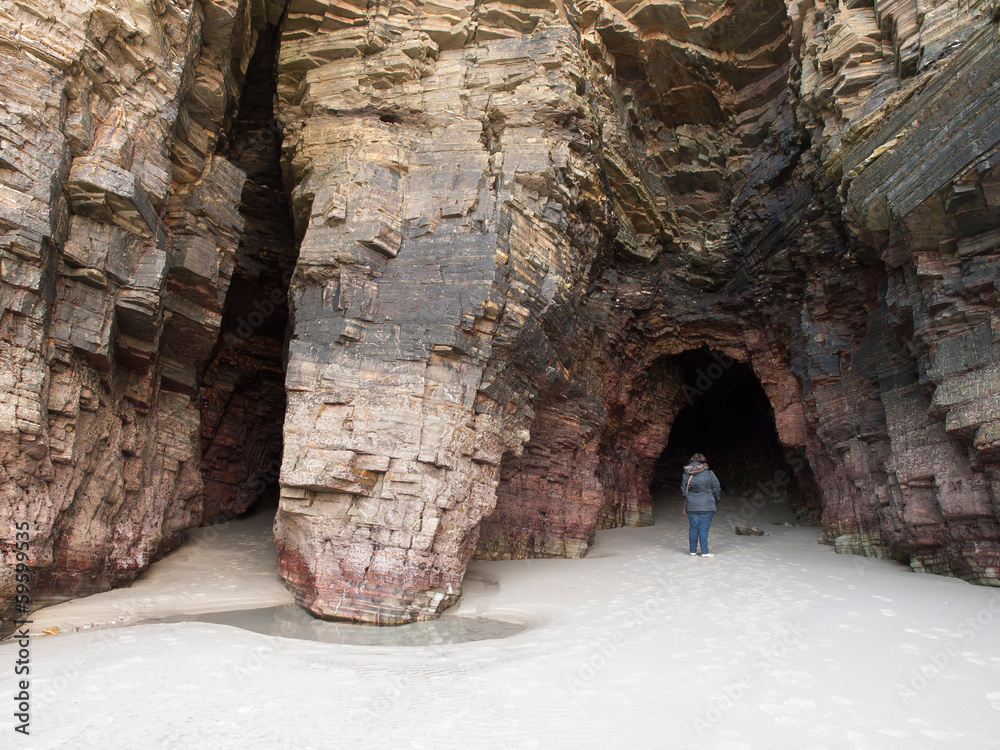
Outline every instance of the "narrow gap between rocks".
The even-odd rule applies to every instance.
[[[748,498],[755,504],[785,502],[801,517],[810,516],[812,492],[808,466],[798,454],[782,446],[776,430],[773,410],[761,385],[750,366],[706,349],[686,351],[675,358],[684,376],[686,404],[677,415],[672,425],[667,446],[658,460],[650,486],[654,497],[661,503],[678,501],[682,468],[694,453],[703,453],[721,482],[723,498]]]
[[[278,503],[278,482],[282,453],[282,433],[286,403],[284,385],[289,312],[287,295],[298,252],[289,202],[283,186],[280,161],[282,133],[274,115],[276,59],[279,35],[277,27],[270,27],[261,34],[247,72],[243,95],[225,156],[247,174],[240,208],[245,224],[223,313],[222,328],[216,350],[204,373],[200,386],[202,402],[202,474],[204,482],[203,525],[223,522],[255,508],[274,514]]]

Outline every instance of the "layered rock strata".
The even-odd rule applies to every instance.
[[[14,605],[15,523],[29,525],[28,561],[34,573],[31,589],[36,603],[50,596],[82,594],[126,583],[203,518],[203,507],[201,374],[215,350],[241,244],[249,235],[240,208],[247,174],[226,156],[246,69],[259,36],[280,19],[281,6],[257,1],[110,3],[75,0],[55,5],[30,0],[0,8],[0,38],[5,74],[0,80],[0,247],[2,253],[0,339],[3,368],[0,383],[0,536],[5,564],[0,582],[7,617]]]
[[[306,37],[286,26],[278,69],[295,216],[302,238],[292,300],[296,324],[289,356],[281,505],[275,527],[281,570],[301,601],[320,615],[392,623],[435,614],[457,598],[463,570],[475,551],[478,523],[493,510],[499,464],[506,453],[519,451],[535,413],[534,400],[568,378],[559,356],[564,324],[584,291],[602,237],[590,223],[572,230],[559,200],[603,216],[606,198],[585,132],[585,73],[573,30],[565,23],[531,35],[505,31],[483,45],[466,45],[467,29],[439,31],[440,18],[425,28],[416,8],[378,11],[374,20],[351,24],[332,7],[334,18]],[[548,309],[557,313],[556,326],[547,325]],[[288,18],[301,19],[293,3]]]
[[[301,600],[316,613],[389,623],[431,615],[451,602],[474,543],[486,557],[583,554],[600,526],[649,522],[648,482],[685,396],[679,354],[705,348],[752,367],[771,403],[777,432],[809,513],[821,514],[825,537],[843,550],[895,557],[983,582],[995,581],[997,522],[989,501],[990,451],[984,437],[993,413],[976,395],[995,353],[980,336],[976,358],[952,356],[966,392],[953,398],[975,422],[964,428],[935,411],[931,359],[899,325],[928,303],[917,288],[901,299],[896,267],[913,266],[920,221],[952,229],[929,242],[937,250],[971,233],[985,254],[996,216],[985,191],[959,186],[990,179],[988,158],[997,145],[988,72],[934,114],[936,103],[967,66],[995,72],[996,28],[985,5],[964,15],[955,7],[920,17],[911,6],[830,9],[776,4],[593,4],[456,8],[443,20],[419,9],[392,8],[353,21],[337,8],[287,31],[282,50],[281,94],[303,243],[295,298],[297,324],[289,371],[290,404],[277,531],[283,570]],[[859,190],[864,170],[913,165],[930,146],[918,139],[909,153],[891,149],[923,116],[929,132],[968,130],[915,176],[899,175],[891,191],[876,177]],[[976,261],[975,288],[951,281],[952,304],[996,310],[996,274]],[[977,202],[978,226],[933,211],[935,189]],[[952,311],[946,337],[973,336]],[[534,266],[519,272],[512,263],[534,256]],[[447,198],[435,191],[450,172]]]
[[[119,6],[73,0],[58,13],[29,0],[3,13],[0,142],[1,299],[0,504],[5,594],[12,591],[13,522],[29,521],[39,590],[75,594],[126,582],[191,526],[246,510],[280,454],[281,505],[274,525],[281,571],[299,601],[317,615],[391,624],[434,616],[455,601],[471,557],[583,556],[598,528],[651,522],[650,482],[701,368],[703,400],[736,363],[760,383],[776,440],[733,459],[749,478],[785,467],[794,474],[798,507],[839,551],[899,558],[916,568],[996,584],[1000,559],[1000,304],[999,50],[996,9],[988,0],[827,4],[765,0],[667,2],[406,0],[397,4],[321,0],[165,2]]]

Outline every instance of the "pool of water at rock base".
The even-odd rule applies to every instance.
[[[434,646],[505,638],[524,631],[527,625],[494,619],[451,616],[389,627],[381,627],[323,620],[314,617],[298,605],[288,604],[263,608],[214,612],[195,615],[179,615],[148,620],[141,624],[191,622],[201,622],[225,625],[267,635],[329,643],[371,646]]]

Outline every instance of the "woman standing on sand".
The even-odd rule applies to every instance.
[[[693,556],[698,554],[698,545],[700,539],[701,557],[714,557],[708,546],[708,533],[712,518],[716,510],[716,504],[719,500],[721,488],[718,478],[709,467],[703,454],[695,453],[684,468],[681,485],[681,489],[685,499],[684,512],[689,520],[690,528],[689,532],[690,550],[689,554]]]

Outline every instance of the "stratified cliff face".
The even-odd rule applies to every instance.
[[[483,556],[583,555],[599,526],[650,522],[649,482],[675,417],[686,403],[684,352],[703,349],[751,366],[766,393],[805,514],[820,515],[825,537],[844,550],[899,557],[925,567],[994,582],[998,557],[990,435],[996,292],[996,205],[990,199],[991,162],[1000,138],[996,118],[997,29],[985,8],[945,6],[919,17],[914,4],[836,10],[775,2],[414,5],[356,11],[291,4],[279,64],[279,93],[301,250],[293,294],[296,324],[289,363],[289,404],[277,538],[283,572],[302,602],[319,613],[388,623],[428,615],[452,602],[474,546]]]
[[[254,497],[226,495],[218,486],[257,485],[261,448],[245,432],[229,431],[228,449],[238,457],[221,466],[218,437],[234,399],[223,392],[244,368],[252,368],[249,378],[273,383],[279,412],[267,424],[280,453],[283,330],[279,329],[276,358],[262,336],[228,359],[227,296],[241,293],[241,277],[275,273],[275,267],[246,271],[246,247],[259,243],[261,215],[245,218],[245,203],[257,190],[255,160],[277,165],[279,136],[242,144],[233,136],[246,71],[259,39],[272,37],[282,9],[279,4],[228,2],[109,3],[74,0],[59,4],[27,1],[0,8],[0,39],[5,73],[0,79],[0,234],[2,249],[0,345],[3,367],[0,377],[0,531],[6,564],[0,582],[6,608],[13,604],[14,523],[30,523],[29,561],[35,570],[34,598],[92,592],[128,582],[158,554],[176,544],[189,526],[244,510]],[[266,92],[266,120],[271,120],[272,84]],[[289,226],[287,242],[294,263],[294,240]]]
[[[681,431],[728,410],[743,421],[710,454],[745,490],[791,473],[793,502],[839,550],[902,559],[917,568],[996,585],[1000,563],[1000,119],[1000,47],[996,11],[990,2],[892,0],[870,8],[775,0],[665,2],[409,0],[393,5],[312,0],[138,4],[124,9],[76,0],[58,14],[26,2],[5,13],[0,146],[0,227],[3,237],[0,415],[2,546],[10,561],[15,520],[30,521],[40,590],[67,595],[126,582],[190,526],[245,511],[280,461],[281,504],[274,528],[281,572],[303,606],[323,616],[392,624],[434,616],[456,599],[470,558],[585,555],[597,528],[652,522],[650,487],[660,457],[687,449]]]

